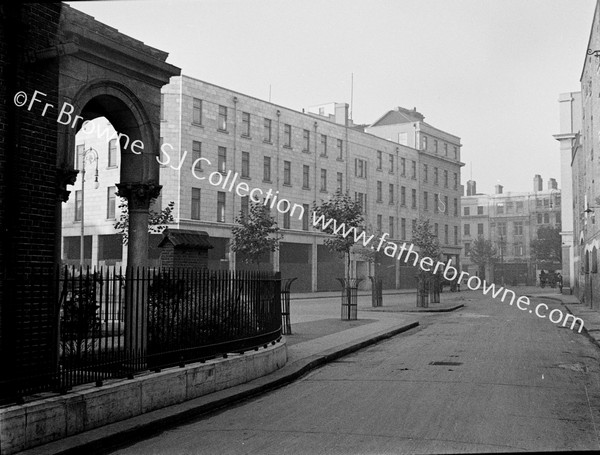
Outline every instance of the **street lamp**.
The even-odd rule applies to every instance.
[[[82,154],[81,185],[81,219],[80,242],[80,266],[83,267],[84,263],[84,200],[85,178],[86,169],[85,171],[86,159],[91,164],[95,163],[95,170],[94,189],[99,188],[98,175],[98,153],[94,148],[90,148],[83,151]]]

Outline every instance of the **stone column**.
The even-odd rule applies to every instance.
[[[140,299],[147,296],[147,282],[143,279],[148,257],[148,241],[149,237],[148,228],[149,208],[151,200],[159,196],[161,185],[137,183],[119,183],[117,196],[124,197],[128,200],[129,220],[125,296],[125,317],[124,338],[127,354],[130,358],[130,366],[132,370],[143,368],[145,364],[145,359],[147,340],[147,302]]]

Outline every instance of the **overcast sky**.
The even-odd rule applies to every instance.
[[[541,174],[545,183],[550,176],[560,181],[559,144],[551,135],[558,133],[558,93],[580,90],[579,80],[585,56],[595,0],[293,0],[182,0],[156,1],[68,2],[74,7],[128,35],[169,53],[168,62],[181,68],[184,74],[268,101],[270,92],[272,102],[295,109],[331,102],[350,102],[352,72],[354,76],[353,120],[357,123],[371,123],[395,106],[418,109],[429,124],[462,138],[463,184],[472,176],[479,192],[491,192],[498,181],[509,191],[532,191],[534,174]]]

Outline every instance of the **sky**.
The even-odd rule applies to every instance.
[[[371,124],[388,111],[399,106],[420,111],[427,123],[461,138],[462,182],[477,180],[477,192],[492,193],[497,182],[504,186],[504,191],[532,191],[534,174],[540,174],[545,182],[553,176],[561,187],[559,145],[552,135],[559,133],[558,94],[580,90],[580,80],[596,1],[592,0],[210,0],[72,2],[68,4],[146,44],[169,53],[168,62],[181,68],[183,74],[293,109],[333,102],[351,102],[353,122]]]

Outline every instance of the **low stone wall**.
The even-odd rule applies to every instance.
[[[24,404],[0,408],[0,453],[6,455],[115,422],[241,384],[275,371],[285,365],[287,358],[285,339],[274,345],[270,344],[265,348],[243,354],[230,354],[227,359],[220,358],[189,365],[183,368],[171,368],[160,372],[139,375],[131,380],[107,380],[102,387],[80,386],[65,395],[48,397]]]

